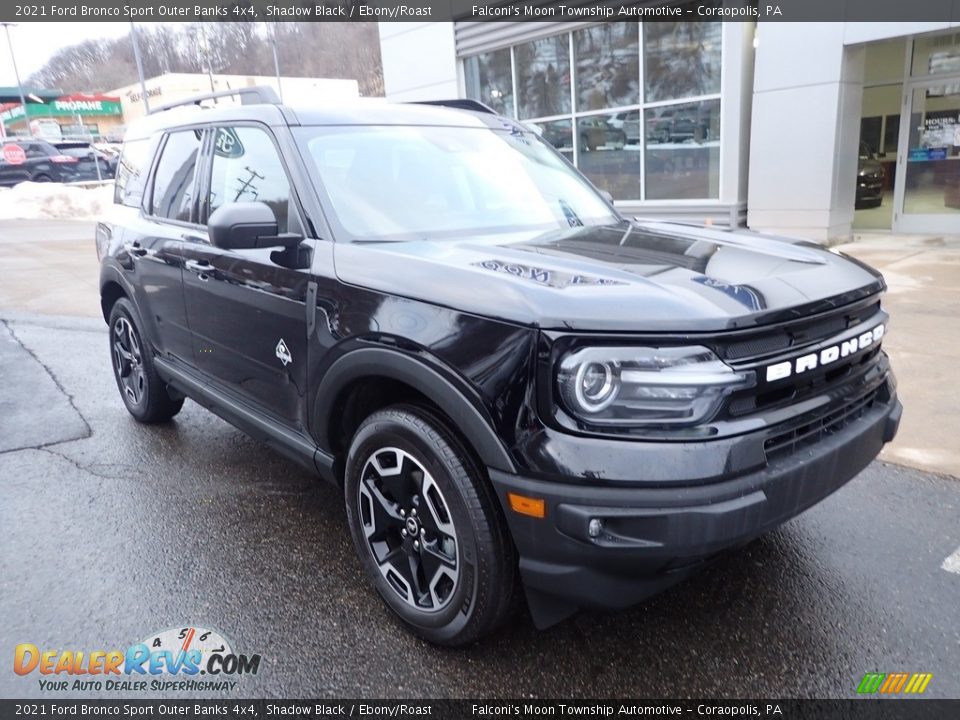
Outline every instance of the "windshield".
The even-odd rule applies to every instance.
[[[340,225],[356,240],[405,240],[509,232],[530,229],[553,229],[618,222],[617,217],[593,188],[534,134],[477,128],[406,126],[340,126],[303,128],[297,131],[319,174]]]

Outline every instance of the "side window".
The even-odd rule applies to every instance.
[[[26,157],[31,159],[36,158],[44,158],[58,154],[55,150],[51,152],[52,148],[46,148],[39,144],[31,143],[24,146]]]
[[[161,155],[154,178],[151,214],[162,217],[187,222],[191,221],[191,211],[194,187],[194,178],[202,137],[202,130],[185,130],[169,134]]]
[[[150,139],[140,139],[125,142],[116,172],[114,202],[132,207],[140,207],[144,191],[150,158]]]
[[[209,213],[226,204],[259,201],[266,203],[273,211],[277,219],[279,232],[286,232],[292,223],[297,223],[295,211],[290,202],[290,186],[283,164],[271,139],[265,131],[251,127],[221,127],[216,129],[208,203]]]

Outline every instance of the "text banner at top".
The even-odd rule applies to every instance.
[[[960,25],[960,0],[774,0],[770,2],[753,0],[715,0],[711,2],[683,2],[559,0],[529,0],[522,2],[479,0],[326,0],[319,2],[301,0],[58,0],[54,2],[0,3],[0,20],[7,22],[84,21],[181,21],[251,21],[284,22],[292,21],[355,22],[387,21],[412,22],[459,20],[470,21],[628,21],[663,22],[717,20],[726,21],[790,22],[795,21],[924,22],[940,23],[943,29]]]

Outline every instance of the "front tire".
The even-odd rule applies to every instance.
[[[488,480],[463,444],[441,419],[420,407],[398,406],[374,413],[361,424],[353,438],[346,463],[345,498],[351,534],[364,571],[385,603],[414,633],[433,643],[448,646],[464,646],[492,632],[507,617],[514,591],[515,557]]]
[[[124,297],[115,302],[109,317],[111,358],[115,379],[123,401],[131,415],[139,422],[146,424],[167,422],[181,410],[184,400],[171,398],[165,384],[156,371],[150,346],[144,342],[137,313],[132,303]]]

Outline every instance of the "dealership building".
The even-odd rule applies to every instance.
[[[287,102],[309,102],[316,97],[326,100],[348,100],[359,96],[359,83],[353,79],[336,79],[277,76],[237,75],[214,73],[167,73],[144,80],[143,86],[138,82],[112,90],[109,94],[118,97],[124,121],[129,123],[145,115],[147,104],[154,109],[159,106],[213,92],[227,91],[256,86],[272,86]],[[143,91],[145,86],[148,101],[144,104]]]
[[[378,23],[387,98],[400,101],[470,97],[531,125],[631,214],[727,225],[825,241],[863,231],[960,234],[960,22],[871,23],[633,22],[462,22]]]

